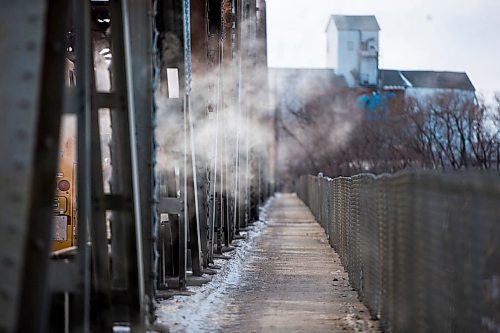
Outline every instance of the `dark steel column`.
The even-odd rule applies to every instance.
[[[18,168],[28,170],[33,166],[29,191],[29,197],[26,251],[22,280],[20,309],[18,319],[18,332],[43,332],[47,329],[50,298],[49,281],[48,277],[49,267],[48,259],[51,248],[51,235],[53,215],[52,203],[58,156],[58,146],[61,117],[63,110],[65,56],[66,52],[65,43],[68,24],[69,2],[52,0],[48,4],[45,20],[43,16],[35,10],[31,17],[28,16],[29,27],[33,28],[38,23],[44,22],[45,39],[41,75],[34,71],[27,70],[20,74],[25,80],[29,81],[38,79],[43,83],[41,87],[36,122],[33,130],[36,134],[34,147],[32,165],[24,164],[20,160]],[[37,41],[28,41],[23,47],[36,48]],[[31,102],[25,102],[19,105],[29,109]],[[15,137],[22,136],[22,132],[18,132]],[[7,8],[12,5],[2,4]],[[24,4],[30,6],[34,4]]]
[[[154,194],[154,157],[153,142],[154,138],[153,127],[153,62],[153,42],[152,19],[153,11],[151,0],[144,1],[140,0],[128,0],[130,34],[131,66],[133,74],[133,86],[135,106],[135,116],[138,162],[142,233],[143,261],[144,271],[147,314],[152,315],[155,286],[156,272],[154,268],[155,260],[156,237],[159,218],[156,213]],[[155,320],[151,316],[150,321]]]

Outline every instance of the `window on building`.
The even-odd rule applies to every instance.
[[[347,44],[348,50],[351,51],[354,49],[354,45],[353,41],[348,41]]]

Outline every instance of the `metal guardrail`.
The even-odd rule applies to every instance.
[[[447,174],[428,172],[410,172],[401,174],[376,176],[369,174],[336,178],[305,176],[301,177],[297,186],[298,195],[309,207],[328,235],[330,244],[340,256],[342,262],[349,275],[350,282],[375,318],[379,318],[385,332],[500,332],[500,178],[496,175],[473,174],[463,173]]]

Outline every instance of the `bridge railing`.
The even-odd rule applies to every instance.
[[[496,175],[462,173],[448,174],[428,172],[409,172],[393,175],[382,175],[362,174],[351,177],[332,178],[309,176],[300,177],[297,187],[297,194],[309,207],[327,234],[331,245],[339,255],[353,286],[374,317],[379,318],[385,331],[390,332],[500,332],[500,178]]]

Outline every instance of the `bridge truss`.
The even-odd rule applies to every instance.
[[[0,332],[110,332],[118,325],[130,326],[131,332],[142,332],[153,327],[155,298],[164,288],[183,290],[193,277],[203,275],[249,224],[258,217],[258,206],[273,192],[274,166],[273,117],[268,113],[265,4],[264,0],[146,0],[71,0],[20,0],[14,2],[1,0],[0,63],[1,78],[0,167],[0,271]],[[61,131],[67,117],[75,119],[77,216],[75,246],[63,251],[52,252],[54,185],[56,179]],[[71,85],[66,84],[68,60],[74,64],[76,74]]]

